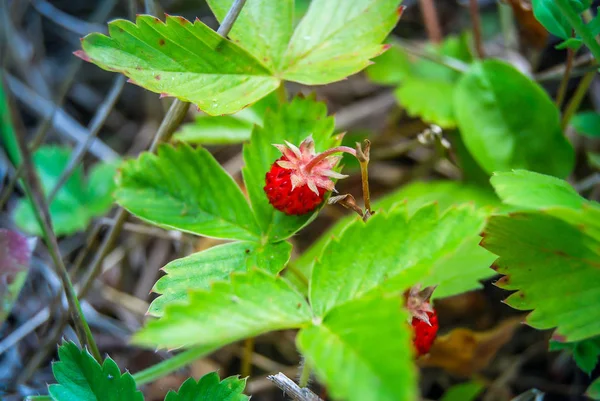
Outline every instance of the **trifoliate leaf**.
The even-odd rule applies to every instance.
[[[475,239],[483,227],[483,216],[470,207],[451,209],[440,217],[436,205],[430,205],[422,208],[409,218],[405,208],[398,208],[389,213],[377,213],[365,224],[359,219],[348,225],[338,238],[333,238],[323,250],[322,254],[315,264],[312,273],[310,289],[311,304],[316,315],[323,316],[334,307],[361,296],[377,288],[396,293],[407,289],[414,284],[426,281],[428,285],[439,285],[443,292],[445,280],[454,283],[459,275],[467,282],[460,290],[479,288],[478,280],[493,275],[489,268],[492,258],[482,256]],[[463,261],[468,267],[464,270],[458,261]],[[453,288],[445,290],[447,295],[454,293]]]
[[[17,232],[0,228],[0,327],[8,315],[12,308],[26,279],[33,250],[35,246],[35,240],[30,240]]]
[[[116,20],[109,23],[109,37],[96,33],[88,34],[82,41],[83,51],[77,54],[82,58],[93,63],[106,70],[123,73],[134,83],[154,92],[194,103],[202,110],[211,115],[228,114],[233,113],[260,99],[278,87],[280,82],[265,65],[234,43],[223,38],[199,20],[192,23],[182,17],[167,16],[165,22],[149,15],[141,15],[136,18],[136,24],[125,20]]]
[[[284,55],[282,67],[282,78],[308,85],[318,85],[338,81],[358,72],[368,66],[371,59],[382,53],[385,48],[381,43],[395,26],[399,18],[398,7],[401,1],[397,0],[355,0],[351,2],[344,0],[312,0],[308,11],[295,30]]]
[[[570,121],[570,125],[575,129],[575,131],[582,135],[594,138],[600,138],[600,114],[592,111],[577,113]]]
[[[195,150],[187,145],[182,144],[175,147],[168,145],[160,145],[156,155],[144,152],[136,159],[125,162],[121,168],[115,197],[119,204],[141,219],[164,228],[174,229],[205,236],[230,239],[255,240],[261,235],[251,210],[239,187],[207,150],[200,148]]]
[[[59,235],[71,234],[87,227],[92,218],[104,214],[112,204],[112,193],[114,189],[114,176],[117,167],[113,164],[97,164],[92,170],[86,182],[82,166],[78,166],[58,192],[50,205],[50,213],[55,233]],[[33,155],[33,162],[42,184],[44,193],[48,195],[67,166],[72,153],[71,149],[52,146],[45,146],[38,149]],[[32,234],[38,235],[42,233],[29,200],[23,198],[16,207],[14,216],[15,222],[22,230]]]
[[[451,206],[469,202],[474,204],[478,207],[490,206],[490,208],[499,204],[499,200],[493,193],[478,186],[470,185],[454,181],[433,181],[431,182],[414,182],[403,187],[399,190],[389,194],[374,202],[374,208],[379,212],[388,211],[396,205],[404,202],[410,214],[427,204],[433,202],[437,203],[441,213],[445,211]],[[300,257],[293,262],[294,267],[305,273],[308,278],[311,274],[313,263],[322,253],[324,248],[333,237],[339,238],[344,228],[354,221],[354,216],[348,216],[339,220],[304,252]],[[301,288],[305,286],[295,280],[293,275],[289,275],[290,279]]]
[[[521,310],[533,310],[527,317],[526,323],[539,330],[556,328],[555,335],[560,342],[574,342],[600,335],[600,310],[596,307],[600,302],[600,257],[598,253],[600,238],[597,222],[600,214],[596,208],[585,206],[580,210],[562,207],[546,208],[544,212],[530,211],[492,216],[484,230],[482,246],[500,257],[494,265],[497,272],[506,276],[497,282],[498,286],[507,290],[518,290],[504,301],[511,307]]]
[[[438,125],[443,128],[455,128],[456,124],[453,107],[452,100],[454,88],[454,84],[449,82],[438,80],[431,80],[416,78],[409,78],[399,85],[395,92],[395,95],[398,101],[406,110],[409,115],[413,117],[420,117],[424,122]]]
[[[203,115],[198,115],[194,122],[183,124],[178,132],[175,133],[174,138],[176,140],[193,144],[202,144],[207,145],[240,143],[250,139],[251,133],[255,124],[261,126],[263,125],[264,115],[267,109],[278,109],[278,102],[273,93],[265,97],[253,105],[232,115],[217,116]]]
[[[300,331],[297,340],[298,346],[314,369],[317,375],[327,386],[328,391],[333,398],[354,401],[374,400],[381,401],[413,401],[417,399],[416,370],[413,363],[412,336],[408,320],[408,315],[404,308],[400,297],[387,297],[377,296],[350,301],[331,310],[320,323]]]
[[[581,341],[567,343],[551,340],[550,343],[549,351],[563,350],[567,350],[571,352],[575,361],[580,369],[589,375],[592,373],[598,362],[600,355],[600,336]]]
[[[456,120],[466,147],[484,170],[490,173],[521,168],[565,178],[572,170],[574,165],[574,150],[563,134],[561,129],[559,111],[554,103],[540,86],[507,63],[492,59],[472,64],[471,68],[460,80],[454,92],[454,111]],[[527,113],[518,113],[514,110],[527,110]]]
[[[294,0],[265,1],[261,0],[250,0],[245,3],[228,36],[251,54],[263,64],[273,71],[279,71],[282,64],[282,57],[293,34],[293,22]],[[207,2],[219,21],[222,22],[235,0],[208,0]]]
[[[189,301],[188,294],[190,290],[208,289],[213,282],[227,279],[234,272],[241,272],[256,268],[275,274],[282,270],[289,258],[292,246],[284,241],[274,244],[261,245],[255,242],[249,242],[243,241],[219,245],[183,258],[172,261],[161,269],[167,274],[159,279],[152,290],[161,295],[151,303],[148,313],[155,316],[162,316],[166,306],[174,302],[185,303]]]
[[[192,378],[187,379],[181,386],[177,393],[170,389],[164,401],[247,401],[251,399],[243,393],[247,380],[232,376],[220,381],[217,372],[212,372],[203,376],[197,381]]]
[[[191,102],[210,115],[231,114],[262,98],[278,87],[283,79],[311,85],[338,81],[358,72],[370,64],[370,59],[381,53],[385,48],[381,43],[393,28],[399,18],[398,7],[400,0],[358,0],[350,3],[345,0],[314,0],[292,35],[293,2],[289,0],[272,2],[253,0],[244,7],[230,34],[233,42],[222,37],[198,20],[192,23],[182,17],[167,16],[165,22],[148,15],[137,16],[135,24],[124,20],[116,20],[109,24],[109,37],[96,33],[86,36],[82,43],[83,50],[75,53],[80,57],[106,70],[123,73],[134,83],[154,92]],[[219,19],[223,20],[233,0],[210,0],[210,5]]]
[[[587,201],[583,198],[565,181],[555,177],[524,170],[517,170],[510,172],[500,172],[493,175],[490,181],[498,195],[504,203],[522,208],[533,209],[539,209],[556,206],[562,206],[570,208],[581,208]]]
[[[229,282],[215,282],[209,290],[190,291],[188,304],[170,304],[160,319],[149,321],[144,328],[132,337],[135,343],[153,347],[176,347],[196,345],[224,345],[244,338],[256,336],[269,331],[303,327],[312,320],[312,314],[309,306],[303,296],[298,293],[284,279],[256,269],[246,273],[233,273]]]
[[[52,370],[57,383],[49,386],[49,393],[54,401],[106,400],[111,401],[143,401],[143,394],[136,387],[136,383],[129,373],[122,373],[116,363],[108,356],[101,366],[87,350],[81,350],[73,342],[65,342],[58,349],[59,361],[53,363]]]
[[[333,117],[328,117],[325,104],[310,98],[305,99],[297,97],[293,99],[291,103],[282,105],[278,111],[272,110],[267,111],[263,128],[256,126],[253,131],[251,141],[245,145],[243,150],[245,166],[242,170],[245,183],[252,205],[255,214],[264,234],[273,242],[288,238],[304,226],[316,216],[317,211],[305,215],[297,216],[287,215],[277,210],[270,204],[264,191],[265,181],[265,176],[275,161],[281,156],[281,152],[272,144],[283,144],[285,140],[298,146],[307,136],[312,135],[315,142],[316,151],[321,152],[339,143],[339,139],[332,137],[335,123]]]

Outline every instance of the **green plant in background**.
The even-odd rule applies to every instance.
[[[77,167],[67,181],[59,190],[50,206],[50,210],[55,232],[59,235],[71,234],[86,228],[93,217],[100,216],[109,210],[113,202],[112,193],[115,187],[114,178],[116,171],[117,163],[98,163],[91,170],[85,179],[82,166]],[[33,157],[35,166],[42,183],[46,196],[52,191],[59,178],[68,165],[72,153],[69,148],[50,146],[44,146],[37,150]],[[37,221],[30,200],[24,199],[16,208],[14,218],[17,225],[26,232],[37,235],[41,235],[41,229]]]
[[[396,42],[366,72],[377,83],[397,86],[394,94],[411,115],[448,129],[456,129],[469,154],[490,178],[496,194],[481,186],[456,182],[413,183],[373,203],[375,213],[343,218],[301,255],[291,262],[292,244],[287,240],[313,220],[321,208],[303,215],[287,215],[275,209],[264,194],[265,175],[282,153],[272,144],[299,144],[311,134],[318,153],[339,146],[342,138],[334,132],[335,120],[314,96],[286,98],[284,80],[313,86],[335,82],[362,70],[389,45],[381,45],[402,14],[398,0],[313,0],[300,21],[294,23],[294,0],[271,2],[247,0],[227,40],[201,22],[168,15],[164,22],[152,16],[140,15],[134,23],[120,19],[109,24],[110,35],[92,34],[84,38],[79,56],[107,70],[122,73],[147,90],[194,103],[205,113],[177,134],[180,144],[161,144],[155,154],[148,152],[121,164],[114,193],[116,203],[150,225],[231,241],[170,262],[153,288],[159,295],[149,307],[150,320],[133,336],[133,343],[149,348],[186,348],[175,362],[166,361],[137,375],[123,374],[110,357],[101,363],[71,342],[61,345],[53,370],[57,384],[49,386],[53,400],[100,399],[110,393],[117,399],[143,399],[136,387],[230,343],[276,330],[297,329],[296,345],[304,359],[304,380],[312,369],[334,399],[408,401],[419,399],[410,320],[410,305],[405,305],[405,293],[416,286],[434,288],[433,300],[481,288],[481,281],[500,273],[499,287],[516,292],[505,301],[514,309],[531,311],[526,323],[540,330],[555,329],[551,349],[569,349],[581,369],[591,373],[600,354],[600,269],[600,204],[582,198],[564,179],[574,170],[575,154],[561,127],[560,110],[538,84],[505,61],[472,57],[469,34],[450,38],[425,50],[428,60],[411,58]],[[58,234],[80,229],[109,206],[110,185],[104,179],[115,171],[102,165],[90,173],[86,186],[81,170],[75,172],[50,207]],[[232,377],[220,381],[216,373],[183,383],[178,393],[170,392],[165,400],[244,400],[244,380]],[[567,34],[571,24],[587,46],[590,27],[573,24],[573,17],[589,6],[589,2],[560,0],[534,3],[536,15],[552,33]],[[211,144],[243,142],[243,182],[247,195],[207,150],[190,144]],[[68,151],[52,148],[39,150],[34,159],[43,182],[49,189],[69,158]],[[449,390],[443,400],[474,399],[483,387],[476,381]],[[24,201],[17,211],[17,221],[31,232],[38,230]],[[234,0],[208,0],[218,20],[223,21]],[[589,134],[589,115],[572,121],[577,130]],[[66,209],[80,214],[81,226],[61,216]],[[588,389],[589,397],[598,397],[598,382]],[[570,13],[556,14],[568,6]]]

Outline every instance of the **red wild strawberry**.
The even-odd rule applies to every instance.
[[[436,313],[434,309],[432,312],[427,312],[427,321],[414,316],[411,323],[414,331],[413,342],[419,356],[424,355],[428,353],[436,337],[438,329],[438,321]]]
[[[435,340],[439,328],[437,314],[428,300],[436,287],[429,287],[421,291],[419,284],[410,289],[407,295],[406,302],[406,306],[412,316],[411,323],[413,330],[413,343],[419,356],[427,354]]]
[[[331,153],[342,151],[344,147],[335,148],[319,154],[315,153],[314,142],[310,135],[298,147],[286,141],[286,145],[273,145],[284,154],[275,161],[266,175],[266,183],[264,190],[270,203],[277,209],[289,215],[301,215],[310,212],[322,203],[324,196],[327,192],[335,190],[334,183],[331,178],[343,178],[348,177],[332,170],[342,156],[332,156]]]

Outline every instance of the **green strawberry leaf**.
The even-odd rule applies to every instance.
[[[556,206],[560,206],[579,209],[588,202],[583,198],[565,181],[558,178],[524,170],[516,170],[512,172],[505,172],[495,173],[490,180],[496,192],[503,202],[510,205],[528,209],[541,209]]]
[[[414,117],[420,117],[425,123],[432,123],[444,128],[456,128],[452,100],[455,84],[440,80],[431,80],[415,78],[409,78],[399,85],[395,91],[395,95],[398,101],[406,110],[409,116]]]
[[[600,400],[600,378],[597,378],[588,388],[585,394],[588,397],[594,400]]]
[[[350,301],[333,309],[324,317],[323,321],[308,328],[301,330],[297,338],[297,344],[320,379],[327,385],[328,392],[333,398],[351,401],[375,400],[382,401],[412,401],[417,399],[418,391],[417,387],[416,370],[414,366],[410,327],[407,322],[408,314],[404,309],[400,297],[386,297],[376,296]]]
[[[471,207],[454,208],[439,216],[436,205],[427,205],[409,217],[405,207],[396,208],[389,213],[377,213],[365,224],[359,219],[348,225],[338,238],[333,238],[324,249],[314,266],[310,284],[310,299],[315,315],[323,316],[334,307],[373,291],[382,289],[394,293],[403,291],[415,284],[425,282],[429,285],[439,285],[438,290],[447,295],[453,295],[456,288],[461,290],[478,288],[480,279],[490,277],[494,273],[488,268],[494,258],[490,255],[483,255],[476,240],[483,226],[484,220],[483,214],[477,212]],[[467,268],[461,267],[461,262],[467,263]],[[446,282],[450,282],[450,288],[444,288]],[[464,283],[457,284],[461,277]]]
[[[600,336],[577,342],[566,343],[553,340],[550,341],[550,351],[563,350],[568,350],[573,356],[576,363],[581,370],[590,375],[596,366],[600,355]]]
[[[233,144],[243,142],[249,139],[253,128],[254,124],[232,115],[216,116],[204,115],[196,116],[195,122],[184,124],[174,136],[175,140],[192,144],[215,145]]]
[[[274,93],[265,97],[251,106],[232,115],[219,116],[201,115],[197,116],[195,122],[183,124],[179,130],[173,135],[175,140],[192,144],[206,144],[211,145],[240,143],[249,140],[255,124],[263,127],[264,116],[268,108],[276,110],[279,105]]]
[[[132,376],[128,373],[121,373],[116,363],[108,356],[101,366],[86,349],[81,350],[73,342],[65,342],[58,348],[59,361],[52,364],[52,371],[58,384],[49,385],[49,393],[54,401],[106,400],[115,401],[143,401],[143,394],[136,388],[136,384]]]
[[[35,246],[35,240],[29,240],[25,237],[17,232],[0,228],[0,327],[12,309],[12,308],[26,279],[33,250]]]
[[[203,376],[197,381],[192,378],[187,379],[181,386],[178,392],[170,390],[166,396],[165,401],[249,401],[251,398],[243,394],[246,383],[246,379],[240,379],[234,376],[229,377],[220,381],[217,372],[212,372]]]
[[[188,294],[190,290],[209,289],[211,284],[216,281],[225,280],[234,272],[241,272],[256,268],[262,269],[273,274],[280,272],[288,261],[292,247],[288,242],[283,241],[276,244],[261,245],[254,242],[236,242],[216,246],[173,261],[162,268],[166,275],[159,278],[152,291],[161,295],[153,301],[147,313],[156,316],[162,316],[167,305],[176,302],[184,303],[189,302]]]
[[[281,75],[284,79],[308,85],[318,85],[338,81],[358,72],[368,66],[371,59],[382,53],[386,48],[380,44],[395,26],[399,18],[399,0],[355,0],[351,2],[344,0],[312,0],[306,14],[295,30],[284,55]]]
[[[312,320],[312,314],[309,306],[304,297],[295,291],[284,279],[272,275],[262,270],[254,269],[247,273],[233,273],[229,282],[215,282],[209,290],[200,290],[190,291],[188,304],[175,303],[166,307],[164,314],[160,319],[149,321],[143,329],[134,335],[133,341],[138,344],[153,347],[176,347],[196,345],[208,345],[221,346],[244,338],[256,336],[269,331],[303,327]]]
[[[576,114],[570,121],[570,125],[575,129],[575,131],[582,135],[594,138],[600,138],[600,114],[593,111],[588,111]]]
[[[414,62],[410,57],[400,46],[396,45],[392,42],[390,48],[382,54],[373,59],[374,64],[366,68],[365,72],[369,79],[376,83],[384,85],[393,85],[402,83],[405,79],[409,78],[414,74],[413,67]]]
[[[293,26],[294,0],[263,1],[251,0],[246,2],[234,24],[228,36],[271,70],[276,71],[280,70],[284,53],[292,36]],[[219,21],[222,22],[235,0],[207,0],[208,4]]]
[[[267,95],[279,86],[280,82],[267,67],[234,43],[223,38],[199,20],[192,23],[182,17],[166,16],[166,23],[149,15],[141,15],[136,18],[136,24],[125,20],[116,20],[109,23],[109,37],[98,33],[87,35],[82,42],[83,51],[77,53],[80,57],[97,65],[103,69],[122,73],[130,78],[131,82],[151,91],[194,103],[202,110],[211,115],[230,114],[240,110]]]
[[[325,104],[310,98],[304,99],[296,96],[289,104],[282,105],[278,111],[268,110],[265,116],[264,127],[254,126],[251,142],[244,144],[243,151],[245,166],[242,170],[244,180],[253,209],[264,235],[269,237],[270,241],[275,242],[289,237],[299,230],[314,218],[318,211],[299,216],[293,216],[287,215],[275,209],[269,202],[264,191],[265,181],[265,176],[275,161],[282,155],[272,144],[282,144],[286,141],[297,145],[311,134],[315,142],[316,151],[320,152],[338,144],[340,140],[332,136],[335,123],[333,117],[328,117]]]
[[[485,384],[481,382],[477,381],[468,381],[470,382],[461,383],[453,386],[448,389],[444,394],[440,401],[471,401],[475,400],[480,393],[485,389]]]
[[[378,212],[389,210],[399,203],[404,202],[410,214],[427,204],[433,202],[437,203],[441,214],[452,206],[469,202],[473,203],[478,207],[499,205],[499,200],[491,191],[487,191],[477,186],[465,184],[454,181],[433,181],[431,182],[413,182],[390,194],[374,202],[374,209]],[[300,257],[293,261],[294,267],[304,273],[307,277],[311,276],[314,262],[322,253],[325,247],[333,237],[339,237],[344,229],[355,220],[353,216],[348,216],[339,220],[304,252]],[[288,278],[299,288],[305,288],[304,284],[295,279],[294,275],[288,274]]]
[[[532,0],[532,7],[535,18],[551,33],[556,36],[565,40],[571,37],[571,33],[572,29],[567,19],[562,14],[559,8],[555,5],[553,0]]]
[[[283,79],[311,85],[338,81],[365,68],[385,47],[380,44],[394,27],[399,17],[398,7],[400,0],[357,0],[351,4],[344,0],[314,0],[293,33],[293,2],[289,0],[275,2],[251,1],[244,7],[230,34],[233,41],[226,40],[197,19],[194,24],[182,17],[167,16],[165,22],[148,15],[137,16],[135,23],[119,19],[109,23],[109,36],[96,33],[86,36],[82,42],[82,49],[76,55],[106,70],[119,72],[129,77],[131,82],[157,93],[193,103],[208,114],[215,115],[234,113],[262,98],[278,87]],[[223,20],[233,0],[211,0],[209,4],[219,20]]]
[[[473,56],[470,49],[470,44],[472,39],[470,33],[465,33],[460,35],[448,36],[440,45],[432,44],[426,44],[424,51],[434,54],[453,58],[469,64],[473,62]],[[455,82],[461,77],[461,73],[455,70],[423,58],[416,58],[413,68],[414,77],[429,80],[451,82]]]
[[[565,40],[571,37],[572,28],[570,24],[559,8],[555,5],[553,0],[532,0],[531,4],[535,18],[551,33],[556,36]],[[579,14],[591,6],[591,0],[569,0],[569,4],[575,12]]]
[[[255,240],[259,238],[259,230],[251,210],[239,187],[205,148],[195,149],[183,144],[178,146],[160,145],[156,155],[144,152],[136,159],[125,162],[121,167],[115,197],[119,204],[141,219],[164,228],[175,229],[199,235],[228,239]]]
[[[386,52],[374,60],[375,64],[366,69],[367,74],[373,81],[384,84],[399,84],[395,92],[396,97],[400,105],[405,108],[410,116],[419,117],[425,122],[436,124],[444,128],[452,128],[456,127],[452,100],[455,84],[461,73],[422,58],[413,59],[403,50],[401,46],[392,42],[392,47]],[[446,56],[469,63],[473,61],[469,46],[470,35],[464,34],[459,36],[451,36],[447,38],[439,45],[429,45],[425,47],[424,51],[432,54]]]
[[[456,120],[466,147],[484,170],[491,174],[497,171],[508,171],[515,168],[522,168],[565,178],[574,168],[574,149],[563,135],[560,125],[559,111],[553,102],[542,88],[509,64],[494,59],[472,64],[471,68],[460,80],[454,92],[454,111]],[[527,113],[519,113],[514,110],[527,110]]]
[[[114,189],[114,179],[116,167],[114,164],[96,164],[92,170],[86,182],[82,166],[78,166],[58,192],[50,206],[50,213],[55,233],[59,235],[68,235],[86,228],[92,218],[103,214],[109,210],[112,204],[112,193]],[[42,184],[44,192],[47,196],[69,163],[72,151],[68,148],[52,146],[42,146],[33,155],[33,162]],[[22,199],[16,207],[14,217],[15,222],[23,231],[40,236],[42,231],[37,221],[31,204],[28,199]]]
[[[505,303],[518,310],[533,310],[526,319],[528,325],[541,330],[556,328],[555,335],[560,342],[574,342],[600,335],[600,310],[596,307],[600,302],[600,268],[600,257],[597,250],[600,246],[600,228],[597,223],[600,213],[597,207],[585,206],[579,210],[562,207],[546,208],[543,212],[529,211],[492,216],[485,228],[481,245],[500,257],[495,264],[496,271],[505,276],[496,283],[500,288],[517,291],[506,299]]]

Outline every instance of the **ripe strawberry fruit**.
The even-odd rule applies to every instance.
[[[302,215],[312,211],[321,204],[326,193],[334,190],[334,183],[331,178],[343,178],[348,177],[332,170],[342,156],[332,156],[329,151],[316,155],[313,138],[309,136],[298,147],[286,141],[286,145],[273,145],[284,154],[275,161],[266,175],[266,183],[264,190],[270,203],[277,209],[289,215]]]
[[[413,342],[419,356],[427,354],[435,340],[438,330],[438,320],[436,312],[432,308],[432,312],[426,312],[428,319],[428,321],[420,319],[419,317],[413,317],[411,323],[414,331]]]
[[[413,343],[417,351],[418,356],[424,355],[428,353],[436,337],[439,328],[437,314],[430,303],[429,300],[435,288],[436,287],[428,287],[422,290],[420,285],[415,285],[405,294],[406,300],[406,307],[412,316],[411,323],[413,330]]]

